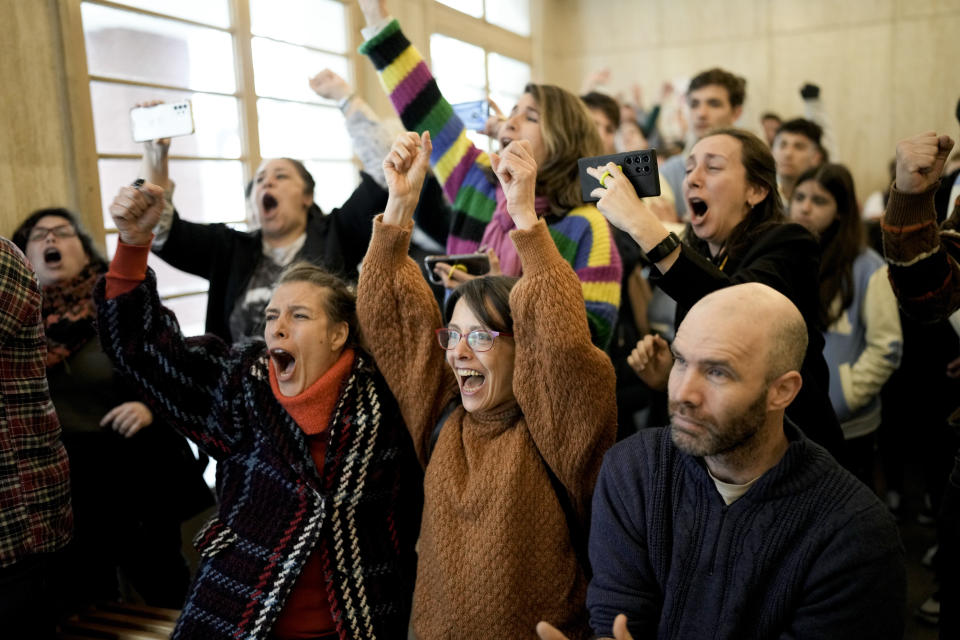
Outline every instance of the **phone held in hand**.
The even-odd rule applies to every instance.
[[[619,166],[622,171],[634,187],[640,198],[657,196],[661,194],[656,152],[655,148],[645,150],[633,151],[601,156],[580,158],[578,164],[583,202],[596,202],[599,198],[591,196],[591,192],[600,185],[599,180],[587,173],[587,167],[601,167],[611,162]]]
[[[461,268],[467,273],[471,275],[479,276],[488,274],[490,270],[490,263],[488,255],[484,253],[475,253],[473,254],[445,255],[431,255],[425,257],[424,262],[428,275],[430,281],[435,284],[443,284],[442,278],[436,274],[434,270],[437,263],[445,263],[450,265],[454,268]]]
[[[192,134],[195,130],[191,100],[185,100],[174,103],[165,103],[147,107],[134,107],[130,112],[132,132],[134,141],[139,142],[180,136]]]
[[[463,122],[465,127],[469,130],[478,131],[483,131],[486,126],[490,111],[489,103],[486,99],[482,100],[459,103],[451,105],[454,112]]]

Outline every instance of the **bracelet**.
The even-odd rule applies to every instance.
[[[338,107],[342,112],[345,108],[356,95],[355,91],[339,101],[338,102]]]
[[[669,232],[668,236],[645,254],[646,259],[652,264],[654,264],[665,258],[681,244],[679,237],[673,232]]]

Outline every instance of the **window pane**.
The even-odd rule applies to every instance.
[[[230,27],[229,9],[227,0],[159,0],[114,0],[117,4],[121,4],[139,8],[154,12],[178,17],[219,27],[226,28]]]
[[[489,83],[491,93],[495,93],[519,96],[522,92],[524,87],[531,81],[531,67],[524,62],[495,53],[489,53],[488,57]],[[511,109],[516,102],[515,98],[507,104],[501,104],[497,101],[498,105],[505,111]]]
[[[214,222],[243,221],[246,215],[243,191],[244,187],[242,165],[240,161],[226,160],[221,161],[173,160],[170,164],[170,177],[175,182],[174,203],[183,218],[196,222]],[[104,224],[107,229],[112,229],[114,225],[109,213],[109,206],[121,187],[131,183],[139,174],[139,160],[125,160],[102,159],[98,163],[103,206]]]
[[[352,147],[342,115],[337,108],[276,101],[262,98],[258,102],[259,130],[262,158],[290,157],[301,160],[322,158],[350,160],[353,156]]]
[[[346,57],[318,52],[261,38],[252,38],[252,46],[256,93],[261,96],[265,96],[313,102],[331,103],[320,98],[309,88],[308,79],[325,68],[329,68],[349,81],[350,75]]]
[[[158,286],[158,291],[161,297],[192,292],[206,292],[208,285],[207,280],[176,269],[151,252],[148,257],[148,264],[156,274]],[[106,241],[108,256],[112,257],[115,253],[119,237],[117,233],[107,233]],[[205,298],[205,293],[203,303],[200,307],[200,322],[201,332],[204,324]],[[198,298],[193,297],[195,302]]]
[[[219,31],[92,4],[85,3],[81,6],[89,74],[232,94],[236,89],[231,34]]]
[[[486,0],[486,20],[491,23],[523,36],[530,36],[530,11],[529,0]]]
[[[174,102],[188,98],[192,100],[196,132],[192,135],[178,137],[172,141],[171,153],[179,155],[236,158],[241,155],[241,143],[239,129],[238,104],[235,98],[211,94],[171,91],[94,81],[90,84],[97,149],[101,153],[141,153],[144,145],[133,141],[131,134],[129,112],[135,103],[158,99],[168,102]]]
[[[190,337],[204,334],[207,299],[206,293],[165,300],[163,304],[174,312],[180,325],[181,331],[184,336]],[[206,472],[203,477],[207,478]]]
[[[250,0],[251,30],[254,34],[337,52],[346,52],[347,48],[345,7],[343,3],[330,0]]]
[[[314,178],[316,185],[314,194],[316,202],[325,213],[329,213],[335,208],[339,208],[348,198],[359,182],[358,170],[352,162],[346,161],[323,161],[314,160],[303,163]]]
[[[483,17],[483,0],[437,0],[437,2],[477,18]]]
[[[480,47],[452,38],[438,34],[432,34],[430,40],[432,70],[442,93],[450,103],[455,103],[481,99],[485,98],[486,71],[484,57],[484,50]]]

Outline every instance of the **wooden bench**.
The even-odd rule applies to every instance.
[[[178,610],[119,603],[102,603],[72,617],[62,624],[58,636],[59,640],[169,640],[180,612]]]

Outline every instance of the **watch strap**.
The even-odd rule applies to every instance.
[[[681,244],[679,237],[673,232],[669,232],[668,236],[645,254],[646,259],[652,264],[658,262],[666,257]]]

